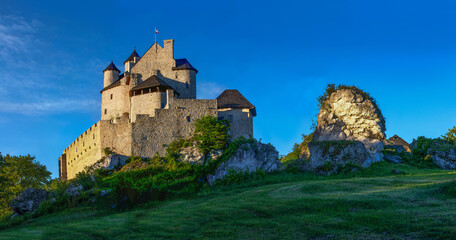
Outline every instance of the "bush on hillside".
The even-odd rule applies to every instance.
[[[447,133],[444,135],[442,135],[442,138],[445,140],[454,144],[456,144],[456,126],[452,127],[454,128],[449,129]]]
[[[444,139],[438,138],[433,139],[424,137],[425,136],[421,136],[417,138],[416,143],[411,145],[411,154],[405,153],[399,154],[405,161],[411,165],[416,166],[420,168],[433,168],[438,167],[434,163],[432,158],[432,154],[436,151],[447,151],[451,148],[456,148],[456,145],[452,142]]]
[[[299,144],[295,143],[293,147],[291,152],[281,159],[282,164],[283,163],[286,163],[294,161],[299,159],[300,154],[308,149],[308,145],[307,144],[311,141],[313,137],[313,133],[312,133],[308,135],[302,134],[302,142]]]

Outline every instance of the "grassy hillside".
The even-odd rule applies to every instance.
[[[430,238],[456,238],[456,199],[450,191],[445,191],[444,187],[454,183],[456,172],[437,169],[419,169],[410,166],[379,163],[368,169],[345,175],[325,177],[306,174],[292,174],[284,172],[268,176],[264,180],[251,181],[237,186],[221,186],[211,189],[207,189],[198,195],[190,198],[169,200],[121,212],[97,210],[89,207],[78,208],[33,219],[13,228],[0,231],[0,239],[176,239],[303,239],[307,238],[330,239],[346,238],[350,239],[391,238],[403,239]],[[405,174],[393,174],[392,169],[404,170]]]

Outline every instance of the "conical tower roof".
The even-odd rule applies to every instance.
[[[134,50],[130,56],[124,61],[124,65],[126,62],[133,61],[134,61],[134,59],[135,57],[140,58],[140,57],[136,51],[135,48]]]
[[[112,71],[115,70],[119,72],[120,74],[120,71],[115,65],[112,60],[109,66],[108,64],[108,66],[103,72],[110,70]]]

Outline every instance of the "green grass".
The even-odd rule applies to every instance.
[[[0,231],[0,239],[304,239],[308,238],[333,239],[456,239],[456,199],[443,193],[440,189],[453,181],[456,177],[456,172],[437,169],[420,169],[406,165],[395,165],[387,163],[380,163],[359,172],[329,177],[306,174],[288,174],[283,172],[268,176],[262,180],[250,181],[236,186],[222,186],[204,189],[198,196],[164,201],[121,212],[94,209],[89,207],[82,207],[29,220],[18,226]],[[405,175],[397,175],[390,173],[393,168],[405,171]]]

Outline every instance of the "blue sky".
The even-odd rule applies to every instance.
[[[271,143],[283,154],[289,152],[294,142],[299,142],[301,133],[308,133],[318,111],[316,98],[321,95],[328,83],[355,85],[370,93],[378,102],[386,119],[388,137],[397,134],[409,142],[418,136],[438,137],[456,124],[456,24],[456,1],[336,1],[144,1],[0,1],[0,151],[4,154],[33,154],[52,171],[55,178],[58,174],[58,158],[65,147],[100,118],[101,90],[103,82],[102,71],[112,60],[120,68],[135,46],[141,56],[154,42],[154,25],[159,29],[158,40],[175,38],[175,57],[188,59],[197,69],[198,98],[214,98],[225,89],[237,89],[257,107],[258,116],[254,120],[254,136]]]

